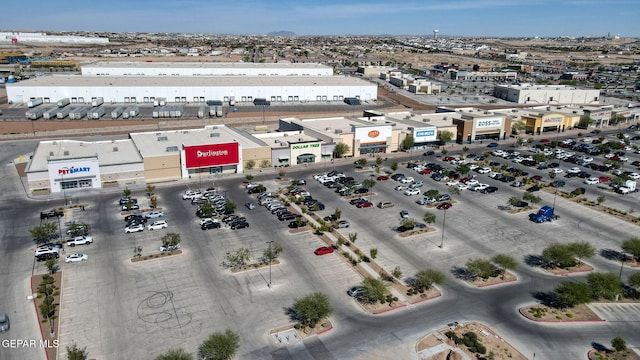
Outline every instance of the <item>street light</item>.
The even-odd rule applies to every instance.
[[[273,240],[271,241],[267,241],[267,242],[269,245],[268,255],[269,261],[269,278],[268,287],[271,288],[272,280],[272,274],[271,270],[272,258],[271,246],[274,241]]]
[[[444,244],[445,228],[446,221],[446,217],[447,209],[444,209],[443,227],[442,229],[441,244],[438,246],[441,248],[443,248]]]

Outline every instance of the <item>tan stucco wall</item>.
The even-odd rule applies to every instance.
[[[177,180],[181,178],[180,153],[175,153],[170,155],[144,158],[144,164],[145,178],[148,184],[149,183],[156,181]]]
[[[243,168],[247,169],[246,168],[247,162],[253,160],[255,164],[253,168],[256,169],[260,168],[261,163],[265,160],[269,163],[269,166],[272,166],[271,161],[272,156],[270,147],[260,147],[258,148],[250,148],[242,150]]]

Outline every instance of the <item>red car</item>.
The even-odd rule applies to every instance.
[[[373,203],[368,201],[364,201],[366,202],[361,202],[356,205],[359,208],[363,208],[372,207],[373,205]]]
[[[387,176],[378,176],[376,179],[379,181],[384,181],[389,180],[389,177]]]
[[[548,139],[543,139],[539,141],[542,143],[547,143],[551,141]]]
[[[460,179],[459,182],[463,183],[467,184],[466,183],[474,178],[471,177],[467,177]]]
[[[607,182],[613,179],[607,176],[601,176],[600,178],[599,176],[599,180],[602,184],[603,183]]]
[[[438,210],[445,210],[451,208],[452,204],[448,202],[444,202],[446,203],[442,203],[439,205],[437,207]]]
[[[542,176],[538,175],[534,175],[529,178],[532,180],[540,181],[542,180]]]
[[[429,174],[433,171],[430,169],[424,169],[419,172],[422,174]]]
[[[320,247],[314,251],[314,254],[319,256],[322,255],[329,254],[334,252],[334,249],[331,247]]]
[[[444,157],[443,160],[444,161],[448,161],[446,162],[451,161],[457,159],[451,156],[446,156],[448,157]]]

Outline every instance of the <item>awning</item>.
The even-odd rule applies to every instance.
[[[288,161],[291,159],[287,156],[279,156],[278,159],[280,161]]]

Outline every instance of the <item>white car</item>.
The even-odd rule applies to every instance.
[[[182,199],[185,200],[191,200],[197,197],[201,197],[202,195],[202,193],[198,191],[194,191],[188,190],[182,195]]]
[[[401,178],[400,182],[406,184],[414,182],[414,178],[412,177],[406,177],[402,179]]]
[[[173,251],[179,249],[180,249],[180,244],[175,244],[177,245],[169,246],[165,246],[163,245],[159,247],[159,250],[162,252],[169,251]]]
[[[478,169],[479,167],[479,166],[475,164],[471,164],[467,166],[469,167],[469,169],[473,171],[474,170]]]
[[[469,186],[465,184],[461,183],[457,185],[457,188],[461,191],[469,189]]]
[[[449,181],[445,184],[448,186],[455,186],[459,185],[459,181],[454,179]]]
[[[73,253],[66,256],[65,257],[64,262],[66,263],[79,262],[88,260],[88,256],[87,254]]]
[[[149,224],[147,227],[148,230],[154,230],[166,228],[169,226],[165,220],[157,220],[159,221],[155,221]]]
[[[576,174],[580,173],[582,170],[578,167],[573,167],[569,169],[568,168],[567,173]]]
[[[640,178],[640,174],[633,172],[626,175],[633,179],[636,180],[634,179],[638,179]]]
[[[466,183],[467,186],[474,186],[479,184],[479,181],[475,179],[471,179],[470,181],[469,179]]]
[[[415,189],[422,187],[424,184],[425,183],[421,180],[419,180],[415,182],[410,184],[408,188]]]
[[[487,167],[482,168],[478,169],[475,171],[481,174],[489,174],[487,173],[491,172],[491,168]]]
[[[35,249],[35,256],[52,253],[50,254],[58,254],[60,250],[60,246],[48,245],[44,245],[46,246],[41,246]]]
[[[549,172],[557,174],[563,173],[563,170],[559,168],[554,168]]]
[[[151,211],[153,212],[146,213],[145,216],[148,219],[154,218],[158,218],[164,216],[164,215],[163,211]]]
[[[404,193],[404,195],[409,196],[418,195],[420,194],[420,190],[418,189],[407,189]]]
[[[399,185],[395,187],[394,190],[398,191],[402,191],[407,189],[407,187],[405,186]]]
[[[210,218],[204,218],[199,221],[199,225],[201,226],[207,223],[211,222],[218,223],[219,221],[218,219]]]
[[[144,231],[144,225],[142,224],[138,224],[126,227],[125,228],[125,233],[132,233],[137,232]]]
[[[87,245],[92,243],[93,241],[92,237],[88,236],[78,236],[71,239],[66,242],[67,247],[68,246],[73,247],[77,245]]]
[[[599,183],[599,179],[594,177],[592,177],[584,180],[584,183],[590,185],[594,185]]]

